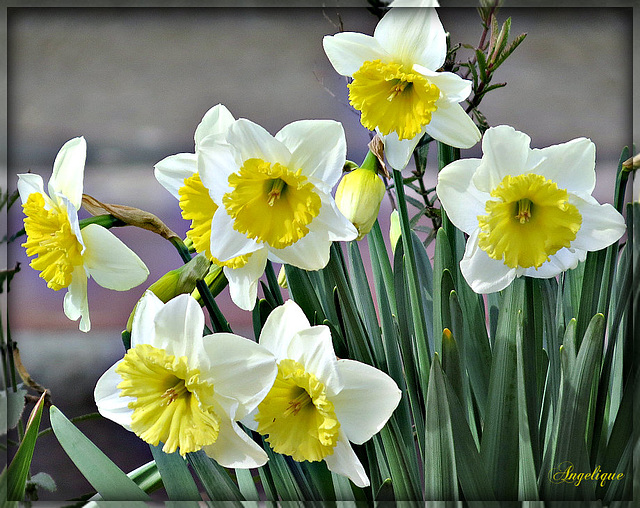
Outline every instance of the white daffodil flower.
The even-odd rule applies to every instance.
[[[203,337],[204,315],[196,301],[190,295],[180,295],[164,304],[148,290],[138,304],[132,325],[131,346],[123,358],[104,373],[97,383],[94,394],[99,412],[134,433],[146,442],[155,446],[162,442],[164,453],[179,452],[182,456],[202,449],[222,466],[233,468],[256,468],[267,462],[267,454],[235,423],[256,408],[272,386],[277,370],[273,355],[253,341],[230,333],[217,333]]]
[[[234,266],[234,270],[228,272],[232,299],[240,307],[247,310],[253,309],[257,292],[257,282],[264,270],[267,260],[288,264],[307,270],[317,270],[327,266],[331,241],[353,240],[357,235],[357,230],[339,211],[330,192],[340,178],[346,155],[346,141],[342,125],[332,120],[309,120],[294,122],[284,127],[274,137],[261,127],[247,119],[238,119],[230,126],[224,140],[210,136],[200,142],[198,154],[198,169],[201,180],[217,207],[210,226],[211,236],[209,248],[212,256],[223,262],[243,260],[245,266]]]
[[[348,85],[350,105],[361,112],[361,123],[368,129],[377,131],[383,139],[387,158],[392,167],[399,170],[404,168],[421,137],[426,133],[436,140],[458,148],[469,148],[480,140],[480,132],[460,104],[471,92],[472,83],[451,72],[437,72],[446,60],[446,34],[434,9],[393,9],[389,11],[377,25],[373,37],[361,33],[345,32],[323,37],[323,45],[330,62],[339,74],[352,77],[353,81]]]
[[[124,291],[139,285],[147,278],[149,271],[140,258],[106,228],[95,224],[80,228],[77,212],[82,202],[84,168],[86,156],[86,141],[82,136],[69,141],[61,148],[54,161],[53,172],[48,184],[49,196],[45,191],[42,177],[35,174],[18,174],[18,189],[25,215],[24,223],[27,240],[23,245],[28,256],[38,256],[30,262],[30,266],[41,272],[40,277],[47,281],[47,287],[56,290],[68,288],[64,301],[64,312],[70,320],[81,318],[79,327],[82,332],[90,331],[90,323],[87,292],[87,278],[92,277],[100,286],[113,290]]]
[[[581,138],[542,149],[530,149],[530,136],[504,125],[491,128],[483,135],[483,159],[460,159],[446,166],[439,174],[436,192],[447,215],[456,227],[470,235],[460,267],[463,275],[470,286],[476,293],[488,293],[505,289],[514,278],[524,275],[537,278],[549,278],[577,266],[578,262],[585,260],[587,251],[597,251],[617,241],[625,232],[625,219],[609,204],[599,204],[591,195],[595,186],[595,144],[587,138]]]
[[[211,223],[218,206],[214,203],[209,191],[203,184],[198,171],[198,159],[201,142],[206,138],[210,141],[216,140],[225,142],[227,132],[235,120],[233,116],[224,105],[219,104],[208,110],[196,129],[194,137],[195,145],[195,153],[182,153],[167,157],[156,164],[154,171],[157,181],[179,201],[183,219],[191,221],[191,226],[186,235],[193,243],[196,252],[205,254],[210,261],[222,267],[229,284],[230,293],[234,303],[245,310],[252,310],[256,301],[258,281],[264,270],[264,260],[259,256],[245,255],[222,261],[213,256],[210,249],[211,239]]]
[[[356,486],[363,487],[369,486],[369,478],[349,443],[362,444],[383,428],[400,401],[401,393],[395,382],[386,374],[371,366],[352,360],[335,358],[330,329],[323,325],[311,327],[303,312],[295,302],[289,301],[274,309],[267,319],[258,342],[277,358],[278,372],[273,386],[256,411],[245,418],[243,423],[264,435],[275,452],[292,456],[295,461],[325,461],[329,470],[348,477]]]

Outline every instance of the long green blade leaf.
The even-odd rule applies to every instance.
[[[444,376],[440,363],[439,356],[436,352],[432,361],[426,400],[424,475],[425,479],[425,500],[448,500],[455,501],[459,499],[458,485],[451,417],[446,397],[446,391],[444,383]]]
[[[161,446],[149,446],[163,481],[168,498],[173,501],[197,501],[202,499],[196,485],[185,461],[177,451],[171,454],[164,453]]]
[[[122,501],[126,500],[145,501],[150,500],[149,496],[80,431],[70,422],[58,408],[51,406],[50,411],[51,426],[56,437],[67,454],[85,477],[101,496],[104,500],[113,501]]]
[[[22,501],[25,493],[25,488],[34,451],[40,424],[44,403],[45,393],[43,393],[31,413],[29,417],[25,434],[16,454],[8,468],[6,479],[8,483],[7,487],[7,500]]]

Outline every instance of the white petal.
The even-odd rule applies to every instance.
[[[369,365],[352,360],[342,359],[337,362],[338,372],[345,388],[330,400],[334,403],[336,415],[341,425],[341,429],[352,443],[361,444],[367,441],[382,429],[398,405],[402,394],[395,382],[385,373]]]
[[[44,186],[42,177],[36,174],[28,173],[26,174],[18,174],[18,181],[17,185],[20,198],[22,203],[24,204],[32,193],[40,193],[45,198],[45,204],[51,205],[51,201],[44,190]]]
[[[116,386],[122,381],[121,376],[114,371],[122,361],[121,360],[108,369],[99,379],[94,390],[94,397],[99,413],[103,416],[117,423],[130,430],[131,417],[134,411],[127,406],[136,399],[128,396],[120,396],[121,392]]]
[[[526,268],[524,275],[535,278],[549,278],[554,277],[560,273],[577,267],[578,263],[586,259],[586,252],[585,250],[563,248],[551,256],[549,260],[542,265],[536,270],[534,267]]]
[[[196,129],[194,137],[195,145],[197,151],[202,140],[206,137],[212,135],[225,135],[235,120],[233,116],[227,108],[223,104],[218,104],[206,112],[202,120]]]
[[[107,229],[95,224],[91,224],[80,230],[86,249],[83,255],[83,262],[89,275],[100,285],[108,289],[123,291],[133,288],[145,281],[149,273],[148,269],[139,257],[120,240]]]
[[[489,257],[487,253],[478,247],[478,229],[468,239],[465,251],[464,256],[460,263],[460,269],[465,279],[473,291],[483,294],[499,291],[507,287],[513,280],[516,276],[516,269],[512,269],[502,262]]]
[[[151,291],[147,290],[141,299],[137,302],[132,323],[131,340],[131,348],[139,344],[156,344],[155,335],[155,322],[156,316],[160,310],[164,307],[164,303]]]
[[[595,165],[596,148],[594,143],[586,138],[578,138],[565,143],[541,149],[533,149],[530,154],[528,164],[530,171],[543,176],[557,183],[559,187],[575,193],[590,195],[595,187],[596,178]]]
[[[290,171],[296,171],[302,168],[302,173],[325,192],[329,192],[337,183],[341,175],[346,157],[346,142],[344,130],[341,124],[332,120],[302,120],[286,125],[274,136],[285,145],[291,153]]]
[[[248,261],[243,267],[234,269],[227,267],[222,268],[229,283],[229,289],[232,300],[239,307],[244,310],[251,311],[254,307],[256,302],[258,283],[260,278],[264,272],[267,259],[267,249],[261,249],[256,251],[250,256]]]
[[[239,468],[244,469],[260,467],[266,463],[268,458],[264,450],[251,439],[233,420],[226,415],[218,415],[221,416],[219,433],[216,442],[203,448],[206,454],[218,462],[221,466],[229,468]]]
[[[415,148],[424,134],[425,130],[423,127],[423,130],[413,138],[400,140],[396,132],[392,132],[387,135],[381,136],[384,143],[384,149],[387,160],[391,167],[400,171],[406,167],[412,155]]]
[[[338,441],[334,449],[332,454],[325,457],[325,462],[329,470],[333,472],[347,477],[357,486],[362,488],[367,487],[370,483],[366,473],[362,465],[342,431],[339,434]]]
[[[220,142],[219,138],[213,137],[208,137],[204,139],[199,148],[197,156],[198,160],[197,162],[198,170],[202,183],[209,191],[211,197],[218,206],[222,206],[222,200],[224,195],[232,190],[228,182],[229,176],[239,170],[239,166],[236,159],[233,149],[228,144]]]
[[[485,202],[491,198],[489,194],[477,190],[473,184],[472,177],[480,163],[480,159],[459,159],[445,166],[438,175],[438,182],[436,188],[436,192],[451,222],[459,229],[470,235],[478,226],[478,215],[486,215]]]
[[[505,125],[488,128],[484,135],[482,143],[483,153],[482,161],[473,178],[475,186],[482,191],[489,192],[498,186],[506,175],[517,176],[528,171],[528,160],[531,140],[529,136],[524,133],[517,131],[512,127]]]
[[[391,59],[387,51],[382,48],[377,40],[368,35],[354,32],[344,32],[329,36],[323,37],[323,46],[328,58],[336,71],[340,74],[346,76],[351,76],[360,68],[365,61],[371,61],[380,59],[386,62]]]
[[[443,65],[446,55],[446,35],[435,9],[391,9],[378,24],[374,32],[374,38],[396,59],[405,65],[411,66],[416,63],[435,71]]]
[[[322,325],[318,325],[300,331],[294,335],[287,349],[287,357],[302,364],[306,371],[315,375],[325,386],[329,397],[333,396],[344,387],[338,371],[337,360],[333,347],[331,333],[328,327]]]
[[[451,146],[458,148],[469,148],[475,145],[481,138],[481,134],[473,121],[460,105],[455,103],[450,103],[440,100],[437,104],[438,108],[432,115],[431,122],[425,126],[424,130],[435,139]]]
[[[259,340],[260,345],[267,349],[279,360],[288,358],[287,351],[289,344],[295,335],[299,332],[310,327],[309,321],[300,307],[292,300],[288,300],[282,305],[274,309],[269,315],[262,329]]]
[[[589,196],[584,199],[569,193],[569,202],[577,207],[582,217],[582,223],[579,231],[577,232],[575,240],[571,243],[571,247],[588,251],[596,251],[604,248],[619,240],[626,230],[625,221],[621,214],[610,204],[599,204],[593,197]]]
[[[291,245],[282,249],[269,248],[269,257],[271,260],[271,253],[274,253],[277,262],[285,263],[306,270],[318,270],[324,268],[328,263],[330,256],[330,250],[331,242],[326,231],[310,232],[310,233]]]
[[[279,163],[288,168],[291,156],[290,152],[284,144],[273,137],[262,126],[243,118],[236,121],[231,127],[227,138],[230,145],[234,147],[239,157],[243,162],[249,159],[256,158],[272,163]]]
[[[210,367],[206,374],[213,384],[216,393],[237,400],[239,404],[235,417],[237,419],[244,418],[249,412],[253,411],[269,392],[277,374],[277,368],[275,358],[267,349],[248,339],[229,333],[216,333],[203,338],[204,351],[210,357]]]
[[[65,143],[58,153],[54,162],[53,171],[52,175],[48,183],[49,193],[53,197],[55,193],[60,193],[66,196],[74,206],[76,210],[80,208],[82,199],[84,170],[87,149],[84,137],[78,137],[70,140]]]
[[[170,156],[156,163],[153,170],[157,181],[177,199],[180,199],[179,189],[183,187],[185,179],[190,177],[197,172],[197,158],[195,154],[185,153],[182,153]]]
[[[177,357],[186,356],[191,367],[197,368],[202,361],[204,369],[209,367],[206,362],[207,356],[203,354],[204,347],[203,342],[204,316],[202,309],[194,298],[187,294],[181,294],[170,300],[159,309],[155,315],[154,323],[155,327],[155,335],[152,342],[146,342],[157,348],[166,350],[170,354]]]
[[[330,241],[350,241],[355,239],[358,235],[357,229],[339,210],[333,198],[330,194],[324,194],[320,193],[321,203],[320,213],[312,222],[309,226],[310,234],[314,234],[321,231],[326,233]]]
[[[418,64],[414,64],[413,69],[418,72],[428,77],[429,81],[438,87],[447,102],[453,102],[458,103],[466,99],[472,91],[472,81],[463,79],[455,73],[447,72],[436,72],[428,69]]]
[[[263,248],[263,245],[237,231],[233,227],[233,220],[227,213],[225,207],[219,207],[213,217],[211,227],[211,238],[210,249],[213,256],[221,261],[226,261],[234,257],[253,252]]]
[[[65,294],[63,306],[65,314],[70,320],[74,321],[81,318],[79,327],[81,331],[88,332],[91,326],[90,322],[87,293],[87,276],[83,266],[78,266],[74,268],[72,276],[72,281],[68,288],[68,292]]]

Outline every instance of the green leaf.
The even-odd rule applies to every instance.
[[[235,469],[236,479],[238,483],[238,487],[246,501],[259,501],[259,496],[258,491],[256,485],[255,479],[250,469]]]
[[[149,446],[163,481],[168,498],[173,501],[190,501],[202,499],[184,458],[177,452],[169,454],[162,451],[162,446]]]
[[[451,419],[458,481],[466,501],[493,501],[495,497],[486,470],[470,428],[466,420],[465,410],[446,375],[445,380],[446,395]]]
[[[598,311],[599,294],[603,276],[607,249],[603,249],[595,252],[588,252],[584,269],[584,275],[581,288],[579,309],[577,317],[577,327],[578,347],[580,347],[580,342],[591,319]]]
[[[633,445],[633,405],[634,385],[633,380],[628,380],[625,387],[621,403],[615,418],[615,422],[613,426],[609,437],[604,455],[601,462],[601,467],[603,472],[622,472],[625,468],[625,453],[628,446]],[[614,488],[611,482],[603,486],[599,483],[596,488],[596,498],[602,498],[605,493]],[[631,482],[632,478],[628,477],[623,481]]]
[[[151,498],[142,490],[95,445],[67,419],[57,407],[51,405],[50,412],[50,418],[53,431],[64,450],[87,480],[105,500],[113,501],[136,500],[146,501]]]
[[[390,309],[395,314],[396,308],[395,294],[393,282],[393,272],[380,227],[379,222],[376,220],[367,238],[370,253],[375,285],[377,290],[380,288],[380,294],[383,287],[388,300]],[[381,300],[380,295],[376,294],[379,302]]]
[[[270,291],[273,296],[274,296],[276,305],[281,305],[284,303],[281,292],[277,277],[274,270],[273,265],[268,259],[265,271],[267,278]]]
[[[393,175],[398,201],[398,209],[402,234],[401,238],[404,251],[404,263],[413,327],[413,334],[419,369],[424,372],[430,368],[430,354],[424,312],[423,296],[419,283],[418,271],[415,250],[407,212],[401,172],[394,168]],[[427,387],[423,386],[423,394]]]
[[[442,369],[445,373],[459,399],[464,401],[463,392],[463,382],[462,371],[458,346],[454,336],[448,329],[444,329],[442,336]],[[455,292],[452,292],[452,298],[455,298]]]
[[[487,472],[496,498],[502,500],[513,500],[518,498],[518,477],[519,443],[517,379],[517,355],[516,334],[521,319],[520,315],[524,310],[524,280],[518,277],[507,287],[502,303],[496,335],[489,385],[486,415],[481,444],[481,454],[483,461],[487,466]]]
[[[426,401],[425,438],[424,472],[425,482],[425,500],[446,500],[455,501],[459,499],[458,485],[451,417],[447,401],[443,374],[438,353],[435,353],[431,366]]]
[[[352,501],[352,502],[356,500],[352,489],[350,480],[346,477],[341,475],[336,474],[332,472],[331,475],[332,480],[334,489],[335,497],[336,501]]]
[[[356,241],[352,241],[347,244],[347,248],[349,264],[349,277],[357,310],[360,316],[370,343],[374,358],[374,366],[384,371],[388,371],[387,363],[383,345],[380,327],[378,323],[376,311],[359,248]]]
[[[309,320],[312,324],[316,313],[322,322],[326,317],[323,308],[309,279],[307,272],[298,268],[289,265],[285,265],[285,270],[291,298],[300,306]]]
[[[502,53],[496,60],[494,66],[494,70],[498,68],[513,52],[523,41],[528,34],[524,33],[517,36],[512,42],[506,50],[502,52]]]
[[[532,415],[531,388],[535,388],[535,369],[531,368],[528,348],[525,342],[526,334],[524,327],[524,317],[521,313],[518,317],[519,322],[516,328],[517,380],[518,411],[519,445],[519,466],[518,499],[538,500],[537,475],[537,466],[534,451],[537,444],[537,430],[538,414]]]
[[[155,461],[151,461],[143,465],[126,475],[133,480],[140,488],[146,492],[152,492],[159,489],[163,486],[162,480]]]
[[[22,501],[24,497],[26,484],[38,434],[44,403],[46,393],[43,393],[33,409],[28,420],[24,436],[16,453],[12,461],[7,470],[6,480],[7,482],[7,500]]]
[[[554,468],[565,462],[570,462],[576,472],[590,471],[590,466],[585,436],[589,423],[589,411],[592,401],[592,389],[594,381],[597,382],[604,338],[604,315],[596,314],[590,322],[581,344],[578,355],[574,363],[567,363],[568,370],[564,373],[562,391],[557,414],[557,439],[555,450],[547,450],[551,455],[550,465]],[[590,482],[583,482],[578,486],[566,483],[554,483],[545,475],[542,484],[544,494],[547,499],[561,499],[565,500],[594,499],[594,484]]]
[[[211,501],[234,501],[236,507],[241,508],[242,504],[238,502],[244,500],[242,494],[236,485],[230,477],[227,470],[221,466],[207,455],[203,450],[187,454],[187,460],[194,470]]]
[[[477,65],[480,77],[482,82],[487,82],[487,64],[486,57],[484,53],[481,49],[476,49],[475,54],[476,52]]]
[[[453,280],[451,274],[451,270],[455,271],[455,263],[447,233],[443,227],[437,231],[434,257],[433,290],[433,307],[436,311],[433,316],[433,336],[435,340],[435,351],[441,351],[441,339],[444,328],[450,328],[451,324],[447,320],[449,314],[448,309],[443,317],[443,308],[449,306],[449,297],[450,291],[454,289]],[[448,274],[448,278],[445,281],[445,270]]]

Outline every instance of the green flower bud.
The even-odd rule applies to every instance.
[[[358,240],[362,239],[370,230],[377,218],[381,202],[385,193],[385,184],[378,175],[374,156],[370,151],[362,166],[344,175],[336,191],[335,201],[338,208],[344,216],[352,222],[359,232]],[[368,164],[369,159],[373,159],[374,163]]]
[[[401,235],[401,227],[400,222],[399,215],[397,210],[393,210],[390,216],[390,223],[389,236],[391,244],[393,251],[395,251],[396,245]]]
[[[155,282],[149,286],[148,290],[151,290],[161,301],[165,303],[179,294],[190,293],[195,289],[197,280],[204,278],[211,264],[207,258],[203,255],[198,255],[186,264],[178,268],[168,272]],[[134,315],[137,305],[131,313],[127,323],[126,330],[130,332]]]

